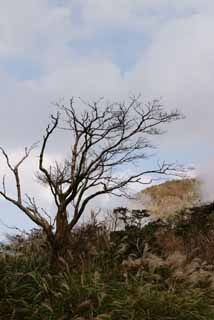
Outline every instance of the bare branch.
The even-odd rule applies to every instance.
[[[25,152],[23,157],[19,160],[15,166],[12,165],[8,155],[5,150],[1,147],[0,150],[1,150],[3,155],[6,160],[7,165],[10,171],[12,172],[15,179],[17,195],[17,199],[15,199],[7,194],[6,187],[6,178],[5,174],[3,177],[2,184],[2,190],[0,190],[0,195],[8,201],[10,202],[17,207],[27,215],[31,220],[44,229],[48,229],[48,225],[45,219],[40,216],[37,211],[38,211],[34,200],[34,206],[28,207],[25,206],[22,201],[21,182],[20,183],[19,169],[20,167],[23,163],[29,156],[32,151],[33,151],[37,144],[33,144],[30,148],[25,148]]]
[[[49,171],[44,167],[44,155],[48,140],[54,131],[57,127],[59,122],[60,115],[58,112],[56,117],[52,115],[51,114],[52,126],[50,124],[46,129],[46,133],[43,138],[42,148],[41,149],[39,161],[39,168],[46,178],[51,191],[54,197],[55,202],[58,207],[59,203],[57,198],[57,194],[58,190],[57,191],[57,186],[54,182]]]
[[[21,186],[20,181],[19,172],[19,168],[23,163],[29,156],[32,151],[33,151],[37,144],[38,143],[34,143],[29,149],[27,148],[25,148],[25,153],[24,155],[18,162],[15,166],[12,166],[8,155],[5,150],[1,147],[0,148],[1,151],[6,160],[7,165],[9,169],[13,174],[16,182],[17,198],[18,203],[21,204],[22,202]],[[3,193],[6,194],[5,175],[3,178]]]
[[[139,96],[132,96],[128,102],[104,103],[103,99],[91,103],[79,98],[80,107],[74,104],[74,98],[70,99],[70,105],[56,105],[60,112],[55,116],[51,115],[51,122],[46,129],[42,142],[39,158],[39,172],[37,176],[40,182],[47,185],[50,189],[57,208],[56,213],[51,224],[51,215],[37,205],[35,199],[26,195],[27,200],[23,204],[19,168],[28,157],[33,147],[25,150],[24,155],[16,165],[12,165],[8,155],[3,148],[0,148],[9,169],[13,174],[15,178],[17,194],[17,200],[7,195],[5,179],[3,176],[1,195],[8,201],[15,205],[46,232],[47,237],[55,249],[62,247],[62,241],[79,220],[91,200],[101,195],[110,194],[120,197],[129,197],[128,186],[135,184],[143,184],[151,182],[143,180],[145,176],[153,178],[154,175],[180,175],[180,168],[175,164],[169,164],[165,162],[158,163],[156,168],[147,169],[143,168],[143,161],[151,156],[151,151],[154,147],[151,139],[155,135],[164,134],[163,125],[184,118],[178,111],[166,112],[158,99],[147,103],[142,103]],[[71,146],[68,157],[62,162],[53,161],[49,167],[45,167],[44,160],[48,142],[57,128],[63,130],[71,136]],[[124,177],[120,173],[124,171]]]

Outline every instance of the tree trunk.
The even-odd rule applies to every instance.
[[[69,255],[68,253],[69,249],[70,237],[70,233],[66,232],[62,234],[61,238],[54,236],[54,238],[50,244],[51,246],[51,267],[53,267],[55,269],[60,269],[62,270],[69,269],[69,263],[68,259]]]
[[[58,213],[56,223],[56,230],[54,235],[53,233],[50,239],[49,237],[49,241],[51,253],[51,264],[53,268],[62,269],[68,269],[69,267],[68,261],[69,253],[68,255],[70,240],[70,235],[71,233],[69,228],[68,227],[67,217],[66,212],[62,214]]]

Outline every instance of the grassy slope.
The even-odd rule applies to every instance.
[[[198,271],[198,265],[192,264],[182,267],[184,259],[182,256],[176,255],[166,260],[149,254],[144,260],[127,260],[115,268],[101,268],[98,264],[92,265],[87,272],[80,268],[71,272],[51,273],[47,261],[33,261],[32,256],[1,257],[0,262],[0,319],[35,320],[93,320],[132,320],[214,320],[214,291],[212,286],[208,285],[206,271]]]
[[[214,320],[214,269],[213,258],[209,263],[194,250],[201,246],[201,251],[209,247],[210,252],[213,251],[214,235],[213,207],[208,216],[203,207],[196,210],[202,211],[207,219],[207,225],[202,214],[205,231],[201,229],[202,224],[199,219],[197,225],[200,231],[192,223],[179,224],[179,232],[182,236],[176,235],[174,228],[172,230],[161,227],[153,230],[153,226],[147,226],[148,237],[151,238],[151,247],[141,251],[140,243],[142,230],[131,230],[125,235],[120,236],[119,242],[114,242],[107,229],[94,225],[90,225],[79,229],[72,238],[71,245],[70,265],[67,264],[63,272],[55,272],[48,261],[48,253],[45,248],[42,238],[36,236],[28,241],[17,240],[17,254],[13,256],[2,253],[0,257],[0,319],[35,320],[93,320],[124,320]],[[166,203],[172,202],[182,207],[186,204],[190,205],[199,199],[198,182],[194,180],[184,180],[180,181],[171,181],[161,185],[149,188],[143,192],[153,197],[154,203],[166,212]],[[160,253],[152,251],[154,245],[155,235],[158,243],[162,245],[163,249]],[[192,258],[184,252],[188,244],[188,253],[195,252],[196,256]],[[188,241],[181,242],[183,235],[187,233]],[[143,240],[147,238],[144,233]]]
[[[196,205],[200,202],[201,198],[200,193],[200,182],[195,179],[184,179],[182,180],[173,180],[157,185],[155,185],[144,190],[138,194],[138,198],[143,201],[147,209],[151,210],[154,215],[158,217],[166,217],[186,207],[190,207]]]

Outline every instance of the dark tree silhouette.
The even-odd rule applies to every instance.
[[[49,187],[56,205],[56,211],[53,221],[46,211],[38,207],[35,200],[27,195],[23,198],[19,170],[24,161],[28,158],[34,146],[26,150],[23,158],[13,167],[8,155],[2,147],[1,150],[9,168],[15,179],[17,194],[16,198],[9,196],[6,191],[5,178],[3,178],[2,189],[0,193],[4,198],[15,205],[46,233],[48,241],[52,249],[53,257],[57,258],[65,256],[69,243],[69,236],[72,229],[77,223],[83,214],[88,203],[94,198],[104,194],[112,194],[116,196],[128,196],[127,188],[130,184],[137,183],[144,184],[142,178],[147,175],[156,174],[169,174],[176,173],[176,166],[163,162],[151,170],[142,170],[143,161],[149,157],[148,151],[153,147],[149,139],[150,136],[162,134],[162,125],[183,118],[177,110],[169,113],[165,111],[158,99],[144,105],[139,98],[131,98],[128,103],[119,103],[105,104],[102,100],[92,103],[84,103],[84,111],[79,112],[72,98],[69,106],[58,105],[58,114],[51,116],[51,121],[46,130],[42,143],[39,160],[39,168],[37,176],[40,181]],[[49,168],[45,166],[44,161],[47,144],[57,127],[65,131],[71,136],[71,154],[63,163],[55,162]],[[117,174],[121,169],[125,170],[128,165],[136,161],[141,165],[132,167],[132,171],[128,170],[124,176]]]

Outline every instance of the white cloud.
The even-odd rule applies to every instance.
[[[41,54],[48,46],[56,47],[64,44],[65,41],[71,38],[70,25],[70,10],[65,7],[61,7],[51,6],[49,1],[45,0],[23,0],[20,2],[15,2],[11,0],[8,0],[7,3],[0,1],[1,12],[0,15],[1,19],[0,28],[0,55],[11,55],[16,56],[22,54],[34,54],[32,55]]]
[[[0,134],[6,144],[8,139],[15,144],[23,143],[22,139],[25,138],[27,143],[39,138],[46,122],[47,116],[51,109],[50,103],[64,97],[76,96],[80,95],[90,97],[106,96],[110,97],[127,96],[131,93],[141,92],[146,96],[156,97],[163,96],[166,102],[174,107],[181,107],[187,116],[187,121],[184,122],[185,130],[185,135],[191,135],[193,141],[195,136],[205,139],[205,144],[210,139],[212,127],[210,114],[213,109],[211,105],[213,99],[212,80],[212,68],[214,68],[214,46],[211,40],[212,32],[214,26],[209,5],[211,1],[190,1],[183,3],[175,1],[140,1],[127,1],[119,2],[90,0],[82,3],[84,20],[95,26],[106,24],[110,29],[113,22],[118,20],[129,29],[135,24],[134,15],[140,21],[144,13],[149,20],[148,10],[154,10],[156,16],[164,15],[161,10],[172,7],[177,11],[186,13],[190,9],[194,9],[200,13],[172,18],[157,29],[147,50],[139,53],[135,68],[122,77],[119,67],[113,63],[110,59],[100,55],[96,56],[78,57],[72,54],[67,46],[68,42],[72,37],[72,16],[74,8],[67,5],[59,7],[53,6],[47,1],[37,1],[29,0],[20,5],[8,1],[2,12],[5,18],[2,39],[7,38],[10,43],[7,50],[19,54],[22,49],[28,55],[41,53],[41,62],[43,73],[39,79],[28,81],[16,81],[4,73],[0,75],[3,86],[0,101],[3,114],[0,121]],[[37,41],[44,43],[44,54]],[[144,31],[143,26],[139,26],[140,30]],[[79,27],[85,28],[80,22]],[[36,125],[32,126],[32,119]],[[14,142],[15,137],[20,140]],[[8,124],[11,128],[8,133]],[[179,132],[180,122],[177,127]],[[7,48],[7,44],[2,47]],[[32,50],[28,54],[28,49]]]
[[[0,0],[0,57],[19,57],[32,61],[41,69],[41,73],[36,79],[32,76],[27,80],[15,80],[12,70],[8,74],[4,68],[0,67],[0,109],[1,113],[0,122],[0,144],[18,154],[23,147],[41,138],[48,119],[48,115],[53,110],[51,103],[63,97],[80,96],[93,99],[102,96],[114,99],[127,97],[131,93],[141,93],[146,97],[156,97],[163,96],[165,104],[175,107],[181,108],[188,118],[184,121],[176,124],[162,140],[165,147],[170,145],[170,154],[177,149],[182,155],[185,143],[193,154],[190,161],[199,162],[213,152],[209,151],[212,147],[214,108],[213,76],[214,72],[214,44],[212,40],[214,25],[214,2],[209,0],[170,1],[166,0],[120,0],[116,1],[110,0],[64,1],[59,7],[46,0],[26,0],[15,2],[11,0],[5,1]],[[127,33],[127,38],[124,47],[129,45],[129,40],[134,32],[145,34],[149,39],[149,44],[136,54],[135,66],[128,72],[121,73],[121,69],[105,52],[101,53],[94,48],[92,55],[86,47],[86,55],[77,55],[72,47],[74,40],[95,39],[97,34],[105,35],[105,31],[113,35],[114,31]],[[26,168],[24,183],[30,186],[31,162]],[[56,140],[55,145],[59,149],[61,144]],[[40,193],[39,189],[33,189],[32,192]],[[204,152],[203,158],[199,152]]]
[[[179,17],[183,17],[194,14],[198,12],[204,13],[210,15],[210,10],[214,10],[214,5],[212,1],[208,0],[190,0],[186,1],[168,0],[122,0],[115,1],[111,0],[106,1],[104,0],[80,0],[79,4],[81,16],[81,20],[84,26],[87,26],[87,31],[85,34],[91,35],[101,30],[108,29],[115,29],[119,30],[122,29],[135,31],[146,32],[155,32],[159,30],[166,21],[175,19]],[[78,5],[74,2],[69,6],[72,8]]]
[[[179,19],[168,24],[160,31],[154,39],[153,43],[142,57],[135,67],[127,76],[128,82],[137,90],[146,92],[146,96],[163,96],[168,104],[181,109],[188,119],[181,124],[177,123],[177,131],[173,139],[177,136],[179,139],[190,139],[193,144],[198,141],[210,144],[213,135],[212,120],[214,113],[214,108],[212,105],[214,98],[212,79],[212,75],[214,71],[214,46],[211,40],[212,31],[214,27],[213,19],[199,15],[195,16]]]
[[[52,96],[58,97],[63,96],[69,97],[73,94],[76,96],[86,96],[90,97],[99,96],[110,96],[116,93],[121,91],[123,87],[122,79],[119,68],[110,61],[104,58],[98,57],[89,57],[85,58],[75,59],[75,61],[66,61],[60,65],[50,72],[47,76],[42,79],[41,84],[42,88],[47,92],[51,92]]]

